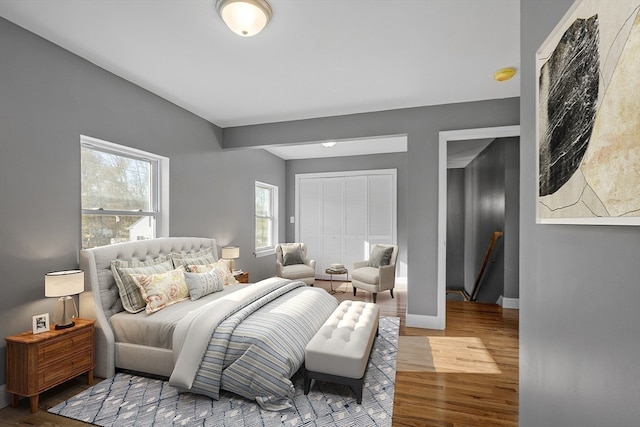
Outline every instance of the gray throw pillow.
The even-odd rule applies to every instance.
[[[190,299],[194,301],[208,294],[224,290],[224,284],[220,279],[219,275],[214,271],[203,273],[192,273],[186,272],[184,273],[186,284],[189,289]]]
[[[384,247],[375,245],[372,251],[370,256],[368,265],[371,267],[378,267],[383,266],[391,264],[390,263],[391,256],[393,252],[394,247]]]
[[[283,266],[293,265],[298,264],[304,264],[302,257],[302,251],[300,245],[288,245],[286,246],[282,246],[283,258]]]

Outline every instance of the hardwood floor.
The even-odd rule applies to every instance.
[[[378,294],[377,303],[383,316],[397,316],[401,322],[398,352],[393,421],[393,426],[518,426],[518,311],[503,309],[498,306],[447,300],[447,327],[445,331],[428,330],[406,327],[405,318],[407,296],[406,287],[398,286],[394,291],[394,298],[387,292]],[[0,426],[83,426],[90,425],[46,413],[47,409],[87,388],[84,377],[80,377],[44,393],[40,399],[39,411],[30,414],[28,399],[22,399],[18,408],[6,407],[0,411]],[[372,302],[371,293],[358,291],[355,299],[349,282],[334,281],[333,288],[348,292],[334,294],[338,300],[353,299]],[[317,281],[315,285],[330,290],[329,281]]]

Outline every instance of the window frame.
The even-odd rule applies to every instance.
[[[275,246],[279,243],[278,238],[278,192],[279,190],[277,186],[256,180],[254,188],[254,237],[255,255],[257,258],[276,254],[275,253]],[[271,220],[271,245],[263,246],[261,247],[255,246],[256,242],[257,232],[255,225],[257,218],[267,218]],[[257,214],[256,197],[256,190],[259,188],[266,189],[270,192],[271,210],[270,215],[264,216]]]
[[[141,150],[88,136],[80,135],[80,156],[82,156],[82,147],[136,160],[141,160],[149,162],[151,166],[151,210],[144,211],[113,210],[101,208],[86,209],[81,205],[81,216],[86,215],[140,215],[155,218],[154,238],[169,236],[169,158]],[[80,244],[82,248],[82,220],[81,222]],[[80,185],[82,189],[82,179]]]

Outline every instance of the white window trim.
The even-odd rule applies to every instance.
[[[170,165],[169,158],[130,147],[125,146],[102,140],[81,134],[80,142],[82,146],[108,151],[120,155],[148,160],[156,163],[157,179],[157,188],[153,188],[156,196],[158,214],[156,218],[156,237],[169,237],[169,175]]]
[[[261,187],[268,188],[271,192],[272,198],[271,202],[272,210],[272,226],[271,237],[272,245],[259,248],[256,247],[254,253],[256,258],[274,255],[275,253],[275,247],[278,243],[278,225],[279,221],[278,210],[279,197],[278,192],[279,190],[277,186],[259,181],[255,181],[254,190],[254,218],[256,217],[255,210],[255,187]],[[255,244],[255,221],[254,219],[254,246]]]

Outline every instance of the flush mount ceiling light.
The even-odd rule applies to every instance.
[[[507,67],[509,68],[504,68],[499,70],[494,73],[493,77],[495,81],[501,82],[506,81],[512,78],[516,73],[516,69],[512,67]]]
[[[248,37],[258,34],[267,24],[271,18],[272,12],[270,5],[264,0],[217,0],[216,8],[223,21],[232,31],[241,36]]]
[[[336,145],[336,142],[332,142],[334,141],[330,142],[325,142],[321,143],[321,145],[328,148],[332,147]]]

